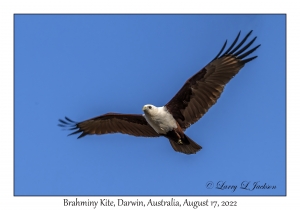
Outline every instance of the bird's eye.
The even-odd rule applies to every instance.
[[[152,106],[148,106],[149,109],[152,109]]]

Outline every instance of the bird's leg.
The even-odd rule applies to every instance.
[[[178,144],[182,145],[183,143],[181,139],[181,138],[180,134],[176,132],[176,134],[178,138],[177,144]]]
[[[177,142],[177,144],[181,144],[182,146],[183,143],[181,139],[180,138]]]

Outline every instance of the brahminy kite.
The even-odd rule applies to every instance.
[[[240,32],[234,41],[228,49],[222,54],[226,46],[227,39],[222,48],[215,58],[202,69],[189,79],[186,82],[179,91],[165,106],[159,107],[150,104],[144,105],[142,109],[145,114],[131,114],[109,113],[80,122],[75,122],[66,117],[65,120],[60,120],[59,126],[69,128],[76,131],[68,135],[81,133],[78,138],[84,137],[86,135],[99,134],[118,133],[127,134],[135,136],[148,137],[156,137],[163,136],[169,139],[171,145],[175,151],[187,154],[194,154],[203,148],[187,136],[184,132],[188,127],[198,121],[217,101],[223,91],[225,86],[240,70],[244,65],[257,57],[245,58],[255,51],[260,45],[249,50],[249,48],[257,38],[255,36],[249,43],[242,47],[252,32],[251,30],[240,43],[236,45],[240,35]]]

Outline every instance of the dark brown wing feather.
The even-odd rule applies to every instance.
[[[142,115],[132,114],[109,113],[78,123],[73,121],[66,117],[65,116],[65,120],[59,120],[61,124],[59,126],[68,128],[71,130],[77,130],[69,135],[81,133],[78,139],[82,137],[89,134],[97,134],[120,133],[132,135],[136,136],[151,137],[157,137],[159,136],[151,126],[150,126]]]
[[[214,105],[221,94],[225,86],[239,71],[246,63],[256,58],[256,56],[245,59],[244,58],[256,50],[260,45],[257,46],[250,50],[248,49],[256,39],[256,37],[243,47],[241,47],[250,35],[252,31],[250,31],[242,41],[236,46],[235,46],[240,34],[240,32],[232,44],[223,55],[222,53],[225,48],[227,41],[226,41],[218,55],[206,66],[189,79],[187,81],[179,91],[166,105],[167,108],[177,121],[183,130],[184,130],[197,121],[207,112],[210,107]]]

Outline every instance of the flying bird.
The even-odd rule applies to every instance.
[[[260,45],[258,45],[251,49],[250,47],[256,39],[256,36],[247,44],[243,45],[246,41],[252,32],[251,30],[237,45],[240,36],[240,32],[227,50],[223,53],[227,43],[227,39],[222,48],[215,58],[193,76],[189,78],[179,91],[165,106],[159,107],[150,104],[144,105],[142,109],[145,114],[131,114],[109,113],[80,122],[75,122],[65,116],[65,120],[60,120],[59,126],[67,128],[76,131],[68,135],[81,133],[78,138],[88,135],[97,134],[120,133],[143,137],[156,137],[163,136],[167,138],[175,151],[187,154],[194,154],[203,148],[184,133],[187,128],[199,120],[217,101],[223,91],[225,86],[240,70],[244,65],[257,57],[255,56],[247,58],[247,56],[253,53]]]

